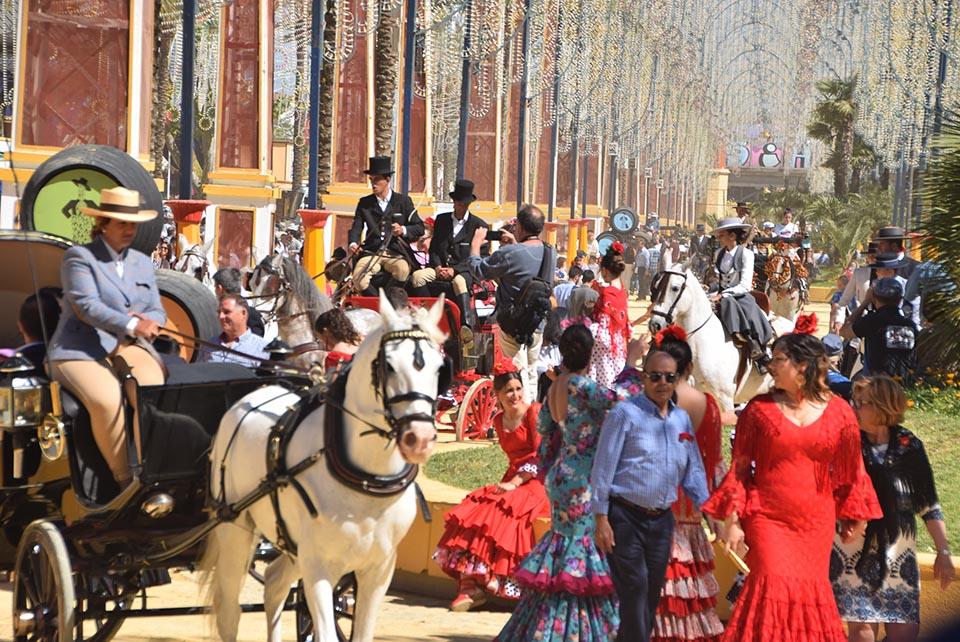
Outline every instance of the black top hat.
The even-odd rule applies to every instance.
[[[392,159],[388,156],[375,156],[369,158],[369,168],[363,173],[371,175],[391,176],[394,172],[392,165]]]
[[[874,237],[873,241],[890,240],[902,240],[906,238],[905,231],[903,228],[895,226],[888,226],[880,228]]]
[[[477,197],[473,192],[474,186],[474,182],[464,179],[458,179],[455,181],[454,190],[448,194],[453,201],[468,203],[475,201]]]
[[[696,231],[704,231],[705,229],[705,225],[701,223],[697,224],[696,225]]]

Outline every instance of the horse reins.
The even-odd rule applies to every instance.
[[[666,275],[673,275],[682,277],[683,280],[680,289],[667,312],[662,312],[658,310],[652,310],[650,315],[663,317],[668,326],[674,323],[674,318],[673,314],[683,293],[687,287],[687,282],[688,278],[686,273],[682,273],[667,271],[663,271],[656,279],[656,284],[653,286],[656,291],[656,298],[653,302],[654,306],[662,303],[663,297],[666,287],[665,279],[670,278]],[[714,315],[710,314],[702,323],[693,330],[687,333],[688,338],[704,327]]]

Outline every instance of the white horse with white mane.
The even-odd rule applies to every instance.
[[[744,373],[737,379],[740,356],[739,350],[726,334],[719,317],[715,314],[711,303],[695,275],[683,264],[667,265],[657,276],[656,287],[651,295],[652,304],[649,328],[654,334],[673,322],[684,329],[693,355],[693,376],[697,388],[714,396],[723,410],[732,410],[735,403],[741,403],[768,389],[773,380],[770,376],[760,374],[752,364],[747,363]],[[773,325],[778,334],[792,329],[792,322],[774,319]]]
[[[212,255],[213,239],[205,243],[191,244],[183,234],[179,234],[177,241],[177,257],[172,269],[187,274],[198,279],[205,285],[211,288],[213,287],[213,271],[210,266],[215,265]]]
[[[235,522],[218,525],[211,533],[201,565],[210,589],[219,635],[224,642],[235,642],[240,614],[239,595],[257,541],[262,536],[286,552],[268,566],[265,575],[265,604],[270,642],[281,642],[280,617],[291,584],[302,577],[304,594],[314,625],[315,641],[335,642],[333,588],[341,576],[354,571],[358,582],[352,634],[354,642],[371,642],[376,617],[393,574],[398,544],[412,524],[418,509],[413,481],[417,465],[426,462],[436,439],[434,415],[439,378],[446,376],[444,358],[439,348],[445,338],[438,328],[444,304],[442,298],[428,310],[419,310],[413,315],[395,312],[381,293],[380,306],[383,326],[366,337],[348,368],[334,382],[316,407],[307,406],[288,442],[283,458],[289,468],[320,453],[318,461],[295,477],[301,488],[289,485],[278,490],[276,512],[270,498],[262,498],[241,513]],[[268,474],[267,462],[272,430],[300,397],[282,386],[267,386],[243,398],[223,417],[212,448],[211,496],[229,504],[252,492]]]

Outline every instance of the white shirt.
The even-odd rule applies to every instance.
[[[456,215],[452,214],[452,222],[453,224],[452,233],[455,238],[460,232],[465,224],[466,221],[469,216],[469,212],[467,212],[462,219],[458,219]]]
[[[104,240],[103,244],[106,248],[114,264],[118,276],[122,279],[124,274],[124,259],[126,254],[126,250],[122,253],[117,252]],[[126,325],[125,330],[126,334],[131,337],[135,337],[134,330],[139,321],[139,317],[131,317]]]
[[[775,226],[774,230],[775,234],[784,237],[793,237],[798,233],[799,229],[796,223],[792,222],[788,224],[779,224]]]
[[[380,197],[376,197],[379,206],[382,212],[385,212],[389,204],[390,199],[391,199],[393,194],[392,189],[388,189],[385,199],[381,199]]]
[[[730,284],[720,292],[724,296],[730,296],[747,294],[752,290],[754,273],[755,257],[753,251],[743,246],[738,246],[741,250],[743,254],[743,265],[738,282]],[[724,274],[728,274],[733,268],[735,248],[732,252],[725,249],[721,249],[720,268],[721,275],[720,280],[724,284]]]

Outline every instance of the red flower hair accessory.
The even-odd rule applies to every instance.
[[[793,334],[805,334],[812,335],[816,333],[818,324],[818,319],[816,313],[809,313],[811,314],[798,316],[795,323]]]
[[[501,358],[494,364],[493,371],[494,376],[498,376],[514,372],[518,372],[518,369],[512,360],[505,358]]]
[[[623,244],[618,241],[615,241],[610,245],[609,250],[619,254],[623,254],[625,250]]]
[[[679,436],[679,440],[681,443],[685,441],[694,441],[694,436],[688,432],[682,432]]]
[[[671,324],[659,332],[655,335],[654,345],[660,347],[665,339],[669,338],[678,341],[683,342],[687,342],[687,334],[683,328],[675,324]]]

